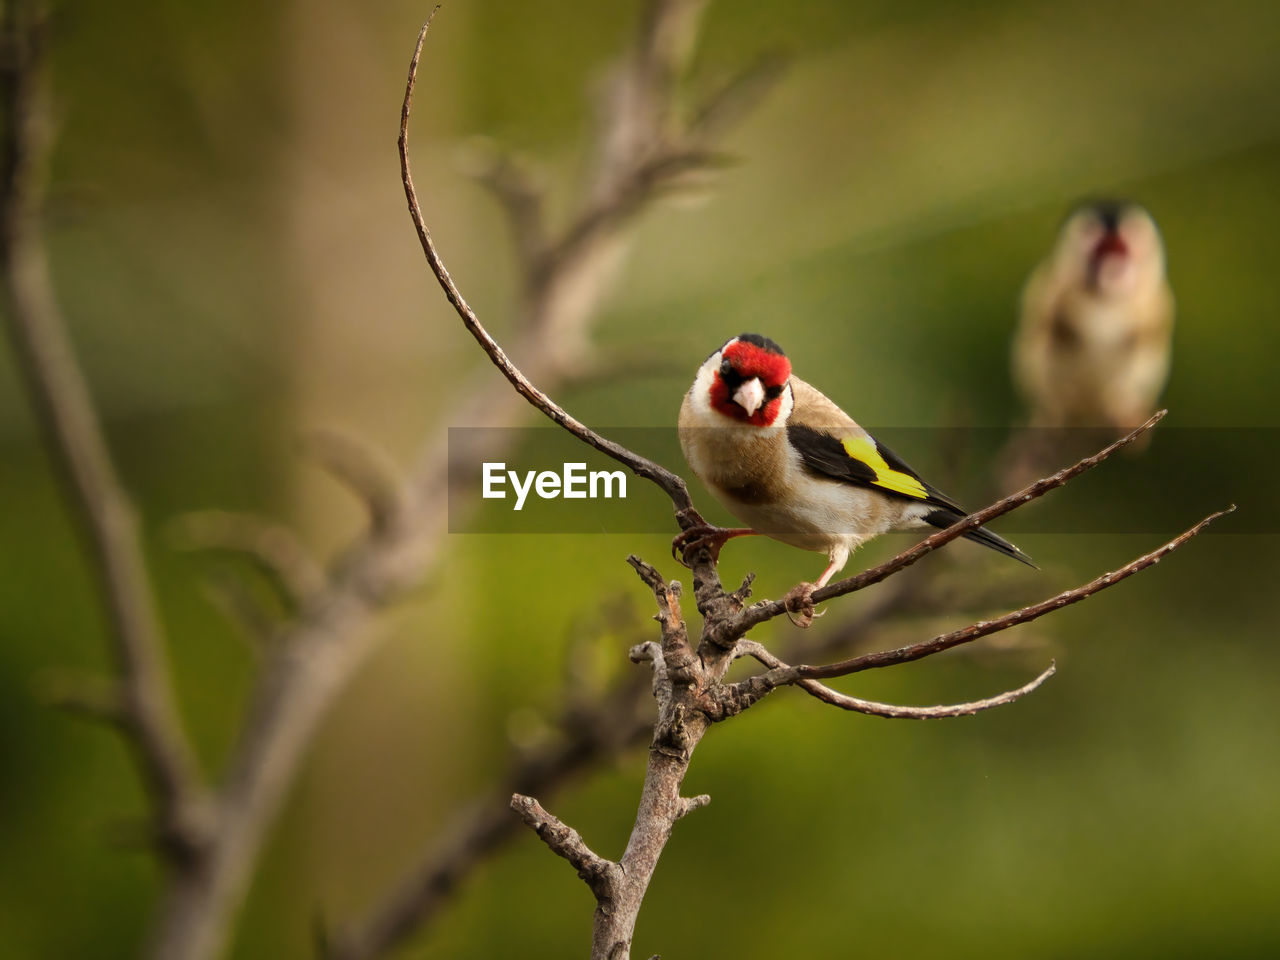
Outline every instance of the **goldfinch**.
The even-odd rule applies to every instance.
[[[1078,207],[1063,224],[1052,252],[1031,274],[1023,291],[1020,322],[1013,344],[1013,376],[1030,408],[1032,427],[1100,427],[1122,432],[1141,424],[1151,415],[1169,372],[1174,299],[1166,278],[1164,248],[1155,222],[1145,209],[1131,201],[1092,201]]]
[[[747,529],[694,528],[677,537],[672,547],[686,552],[706,544],[716,553],[727,538],[758,533],[802,549],[826,553],[830,562],[816,582],[799,585],[789,598],[812,611],[807,595],[828,582],[859,544],[886,531],[932,526],[946,527],[965,515],[965,511],[919,477],[917,473],[818,390],[792,374],[789,359],[773,340],[746,332],[729,340],[705,360],[683,401],[678,421],[680,445],[693,472]],[[1031,565],[1030,559],[1012,544],[981,527],[964,536]]]

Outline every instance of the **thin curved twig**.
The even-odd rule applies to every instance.
[[[890,704],[867,700],[840,693],[815,680],[797,678],[791,683],[820,701],[845,710],[891,719],[936,719],[966,716],[1011,703],[1034,691],[1056,672],[1056,664],[1052,663],[1037,677],[1020,687],[988,698],[956,704],[919,707]],[[735,652],[739,655],[750,656],[771,670],[786,671],[794,669],[755,641],[740,641]]]
[[[637,475],[658,485],[670,498],[677,511],[693,510],[693,506],[685,482],[679,476],[654,462],[600,435],[572,416],[525,377],[485,328],[454,282],[436,248],[424,220],[412,178],[408,149],[408,127],[419,62],[424,43],[437,7],[421,28],[410,63],[405,95],[402,105],[398,143],[403,185],[414,225],[429,266],[467,330],[521,396],[555,423],[594,448],[624,465]]]
[[[843,662],[820,667],[802,666],[797,668],[802,676],[812,678],[842,676],[868,669],[913,661],[1036,619],[1087,598],[1122,581],[1154,565],[1204,531],[1211,523],[1236,511],[1235,504],[1211,514],[1156,549],[1115,570],[1104,574],[1085,584],[992,620],[984,621],[937,637],[929,641],[881,654],[869,654]]]
[[[929,640],[890,651],[863,655],[824,665],[798,665],[761,675],[758,680],[768,686],[793,683],[801,679],[823,679],[845,676],[866,670],[915,661],[1033,620],[1083,600],[1115,585],[1133,575],[1154,565],[1201,533],[1210,524],[1235,510],[1233,506],[1213,513],[1159,547],[1113,571],[1104,574],[1082,585],[991,620],[979,622],[935,637]]]

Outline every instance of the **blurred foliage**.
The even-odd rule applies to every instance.
[[[658,357],[662,362],[579,386],[563,401],[594,426],[665,427],[697,363],[729,334],[759,329],[782,342],[800,370],[870,426],[1006,428],[1019,419],[1006,368],[1017,290],[1073,198],[1098,191],[1131,195],[1152,210],[1164,232],[1179,310],[1168,426],[1203,428],[1081,482],[1063,501],[1121,519],[1152,498],[1185,506],[1187,525],[1230,495],[1242,509],[1217,532],[1114,591],[1022,631],[1024,647],[999,645],[845,683],[860,695],[916,703],[955,701],[1018,684],[1051,655],[1061,672],[1031,699],[976,718],[921,725],[840,715],[789,691],[710,735],[694,761],[688,791],[711,793],[712,806],[680,823],[641,917],[635,955],[759,957],[885,952],[901,956],[1259,957],[1279,953],[1275,605],[1267,586],[1280,569],[1270,497],[1276,465],[1274,228],[1280,213],[1279,7],[1270,2],[776,3],[742,0],[710,7],[689,101],[762,53],[785,52],[789,74],[729,143],[740,159],[702,203],[666,206],[650,214],[596,337],[607,355]],[[356,510],[298,457],[297,433],[335,416],[410,461],[465,376],[494,376],[425,276],[403,208],[392,146],[406,61],[423,8],[399,0],[355,13],[334,0],[271,4],[65,1],[55,11],[59,137],[48,216],[57,285],[124,474],[144,516],[186,716],[210,767],[226,754],[254,658],[201,593],[213,561],[177,554],[163,534],[173,516],[210,505],[290,516],[324,548],[352,534]],[[346,919],[416,859],[439,819],[488,785],[504,762],[511,714],[554,711],[565,649],[595,607],[629,595],[641,625],[649,602],[621,558],[633,551],[665,564],[667,535],[451,535],[443,568],[385,624],[386,642],[333,714],[265,854],[234,956],[305,956],[314,918]],[[128,839],[143,805],[127,753],[113,736],[50,712],[41,691],[108,666],[95,593],[5,352],[0,364],[0,489],[6,501],[0,568],[0,954],[32,957],[133,955],[159,884],[155,869]],[[469,0],[443,9],[429,43],[420,90],[418,176],[432,227],[456,277],[500,333],[513,275],[493,205],[451,165],[451,149],[468,134],[488,134],[544,160],[557,197],[568,195],[590,124],[592,86],[633,28],[634,4]],[[586,952],[591,899],[574,874],[527,836],[477,871],[440,925],[403,955],[458,958]],[[606,856],[621,852],[634,810],[643,758],[632,755],[548,803]],[[1042,562],[1045,594],[1112,568],[1160,542],[1163,528],[1138,534],[1026,534],[1019,543]],[[768,541],[727,547],[725,580],[755,569],[766,597],[816,573],[820,559]],[[922,429],[898,442],[908,460],[929,463]],[[660,498],[644,493],[649,527],[664,530]],[[980,492],[984,465],[976,455],[958,468]],[[935,618],[894,629],[899,640],[945,624]],[[1012,575],[984,556],[980,575]]]

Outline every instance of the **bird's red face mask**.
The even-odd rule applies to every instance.
[[[729,343],[723,350],[720,368],[716,372],[711,386],[710,402],[713,409],[736,420],[758,426],[770,426],[777,420],[782,402],[782,395],[791,372],[790,362],[776,344],[766,338],[748,334]]]

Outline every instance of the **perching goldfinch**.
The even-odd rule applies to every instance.
[[[860,543],[887,531],[929,526],[947,527],[966,512],[923,480],[904,461],[873,438],[848,415],[814,387],[792,375],[790,362],[776,342],[755,334],[743,334],[726,342],[703,363],[681,406],[678,423],[681,448],[692,470],[724,505],[751,529],[695,528],[676,538],[685,551],[704,544],[716,549],[733,536],[759,533],[800,548],[828,554],[829,564],[815,583],[800,585],[801,595],[826,584]],[[964,536],[1030,564],[1029,558],[1009,542],[980,527]]]
[[[1166,278],[1164,250],[1157,227],[1145,208],[1126,201],[1096,201],[1079,206],[1065,221],[1052,252],[1032,273],[1023,291],[1020,323],[1013,345],[1014,378],[1031,409],[1031,424],[1038,427],[1104,427],[1120,431],[1133,428],[1149,418],[1168,376],[1174,301]]]

